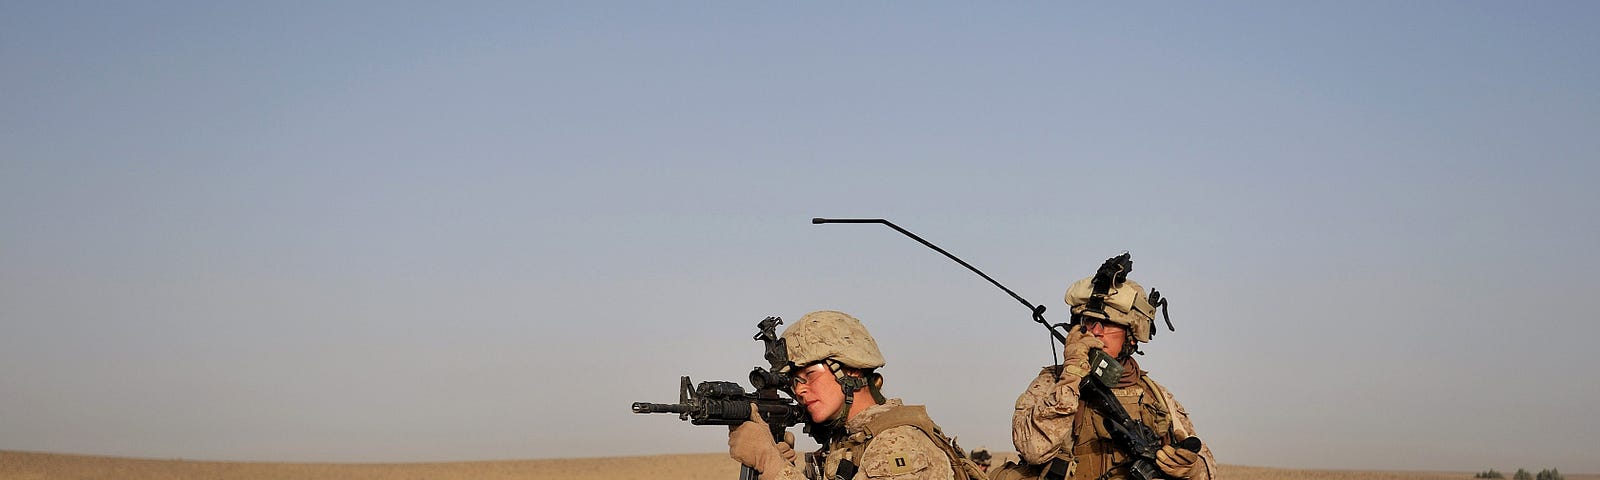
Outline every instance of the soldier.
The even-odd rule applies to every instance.
[[[1156,465],[1165,475],[1179,479],[1208,480],[1216,477],[1216,465],[1208,445],[1202,445],[1198,453],[1172,445],[1196,434],[1189,415],[1168,390],[1153,381],[1130,355],[1151,339],[1156,308],[1140,284],[1125,278],[1132,262],[1117,256],[1102,266],[1101,276],[1111,267],[1110,288],[1096,293],[1093,276],[1073,283],[1066,293],[1066,302],[1071,308],[1073,326],[1065,342],[1064,364],[1058,367],[1045,367],[1020,396],[1015,405],[1012,433],[1022,464],[1009,463],[990,475],[994,480],[1027,478],[1070,479],[1129,479],[1127,456],[1113,441],[1099,414],[1080,401],[1080,381],[1089,371],[1089,350],[1099,348],[1122,363],[1124,373],[1112,391],[1129,415],[1160,436],[1163,445],[1156,455]],[[1048,478],[1045,472],[1057,472],[1058,478]]]
[[[993,456],[986,447],[979,447],[970,453],[969,458],[978,466],[981,471],[987,472],[991,464]]]
[[[826,444],[817,452],[808,456],[811,464],[806,476],[830,479],[940,480],[982,478],[976,467],[958,453],[955,446],[928,417],[923,406],[906,406],[900,399],[885,399],[881,392],[882,376],[875,371],[886,363],[874,339],[858,319],[837,311],[818,311],[807,314],[782,332],[790,365],[779,372],[792,375],[791,393],[805,408],[809,417],[806,428]],[[787,444],[775,442],[766,424],[753,411],[752,420],[732,429],[729,436],[730,457],[759,471],[761,480],[799,480],[803,477]]]

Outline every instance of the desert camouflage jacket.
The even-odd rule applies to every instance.
[[[907,408],[900,399],[889,399],[886,403],[867,408],[846,422],[845,433],[832,442],[822,463],[823,480],[833,480],[837,474],[842,460],[850,460],[857,468],[855,475],[848,480],[950,480],[956,478],[950,458],[930,437],[917,427],[906,425],[886,429],[869,440],[859,459],[853,458],[852,445],[868,440],[865,427],[875,418],[896,409]],[[789,466],[772,475],[763,472],[760,480],[801,480],[806,478],[797,467]]]
[[[1084,446],[1100,439],[1082,437],[1092,436],[1098,422],[1076,422],[1080,406],[1077,378],[1068,376],[1058,383],[1054,375],[1055,367],[1045,367],[1018,398],[1015,407],[1012,430],[1014,444],[1022,460],[1029,465],[1041,465],[1049,462],[1059,454],[1076,454],[1081,457],[1086,450],[1095,450]],[[1131,386],[1112,389],[1128,411],[1169,441],[1197,435],[1187,412],[1168,390],[1142,375],[1141,381]],[[1199,461],[1203,463],[1188,480],[1210,480],[1216,478],[1216,463],[1208,445],[1202,444]],[[1108,463],[1088,458],[1078,458],[1078,478],[1095,478],[1104,471],[1086,471]],[[1156,390],[1155,395],[1146,395],[1145,384]]]

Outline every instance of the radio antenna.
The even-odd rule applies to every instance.
[[[1031,313],[1033,320],[1047,328],[1056,341],[1065,342],[1065,335],[1057,330],[1057,326],[1049,323],[1043,317],[1046,307],[1042,305],[1035,305],[973,266],[945,250],[911,232],[904,229],[885,219],[872,219],[850,218],[833,219],[827,218],[813,218],[812,223],[817,225],[834,223],[849,224],[867,224],[874,223],[884,225],[942,254],[951,260],[965,267],[986,280],[1025,306]]]

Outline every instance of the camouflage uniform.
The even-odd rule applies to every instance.
[[[887,479],[902,480],[952,480],[960,478],[983,478],[966,472],[977,470],[937,428],[921,406],[905,406],[901,400],[884,398],[878,388],[882,379],[874,370],[886,364],[876,343],[858,319],[838,311],[817,311],[806,315],[785,330],[782,337],[789,366],[778,370],[784,374],[818,363],[828,365],[843,394],[844,403],[829,421],[811,426],[834,431],[824,455],[813,454],[806,457],[821,466],[820,473],[814,464],[804,475],[791,459],[776,459],[763,440],[741,436],[738,431],[730,433],[730,455],[747,465],[762,471],[760,480],[797,480],[818,475],[829,480]],[[848,416],[855,392],[865,389],[875,403],[852,416]],[[753,437],[766,433],[747,422],[739,427]],[[846,460],[851,467],[840,471]],[[846,368],[859,374],[846,375]]]
[[[854,445],[868,440],[869,436],[865,430],[866,425],[876,418],[897,409],[914,408],[904,406],[900,399],[889,399],[886,403],[869,407],[847,421],[844,433],[830,443],[823,465],[823,478],[832,479],[837,474],[841,460],[851,460],[858,468],[852,479],[947,480],[956,478],[949,456],[926,434],[917,427],[906,425],[889,428],[869,439],[860,459],[853,459]],[[789,477],[777,477],[786,480],[799,480],[799,476]],[[761,480],[769,480],[764,474]]]
[[[1040,467],[1058,457],[1075,459],[1077,465],[1072,479],[1094,479],[1126,458],[1111,442],[1100,421],[1100,417],[1080,403],[1077,378],[1065,375],[1060,383],[1054,377],[1055,367],[1045,367],[1016,401],[1012,427],[1013,441],[1023,462]],[[1170,391],[1156,383],[1141,371],[1135,385],[1112,389],[1129,414],[1162,436],[1164,443],[1197,435],[1186,409],[1176,401]],[[1208,480],[1216,478],[1216,463],[1208,444],[1203,444],[1199,453],[1203,468],[1197,468],[1189,480]],[[1114,479],[1126,478],[1124,471],[1105,478]],[[1033,468],[1032,476],[1037,476],[1039,468]]]
[[[986,472],[989,468],[993,459],[993,455],[984,447],[980,447],[973,450],[969,455],[969,457],[981,470]]]
[[[1154,319],[1158,308],[1165,308],[1166,302],[1153,289],[1147,297],[1144,287],[1126,277],[1133,264],[1127,254],[1107,259],[1095,276],[1072,283],[1064,297],[1073,315],[1073,325],[1078,325],[1067,338],[1064,366],[1045,367],[1016,400],[1012,428],[1013,441],[1022,463],[1009,463],[989,476],[995,480],[1039,477],[1051,462],[1067,462],[1066,478],[1081,480],[1128,478],[1127,454],[1115,445],[1098,412],[1086,407],[1080,398],[1080,382],[1088,372],[1086,354],[1091,345],[1105,346],[1087,332],[1087,323],[1113,324],[1127,332],[1119,352],[1124,374],[1110,390],[1130,417],[1150,428],[1168,450],[1158,454],[1159,463],[1171,460],[1172,453],[1186,454],[1192,463],[1174,466],[1190,480],[1209,480],[1216,477],[1216,463],[1207,443],[1195,454],[1169,447],[1196,434],[1188,413],[1169,391],[1152,380],[1131,356],[1141,342],[1149,342],[1154,334]]]

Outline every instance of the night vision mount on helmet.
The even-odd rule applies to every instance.
[[[1126,278],[1132,269],[1131,255],[1126,252],[1106,260],[1092,277],[1082,279],[1072,284],[1066,292],[1065,301],[1071,308],[1072,316],[1069,325],[1081,324],[1086,319],[1098,319],[1121,325],[1130,329],[1139,342],[1149,342],[1155,333],[1154,320],[1155,311],[1159,308],[1169,331],[1174,330],[1167,312],[1168,301],[1152,288],[1147,296],[1142,285]]]

